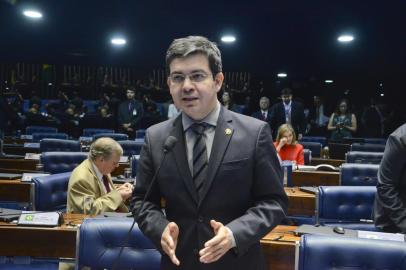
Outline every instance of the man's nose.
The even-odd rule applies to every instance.
[[[185,91],[189,91],[193,89],[194,87],[194,85],[190,79],[189,76],[186,76],[183,82],[182,89]]]

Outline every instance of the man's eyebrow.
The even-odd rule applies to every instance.
[[[196,72],[202,72],[206,73],[206,71],[202,69],[195,69],[197,70],[192,70],[191,72],[185,74],[198,73]],[[186,73],[184,73],[180,71],[174,71],[170,74],[184,74]]]

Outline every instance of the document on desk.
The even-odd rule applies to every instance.
[[[17,224],[19,225],[30,226],[42,226],[51,227],[58,226],[61,216],[61,214],[57,212],[39,212],[27,211],[23,211],[20,216]]]
[[[395,241],[404,242],[405,240],[405,236],[404,234],[386,233],[382,232],[366,231],[358,231],[358,238],[374,239],[378,240],[382,240]]]
[[[40,158],[41,154],[35,153],[26,153],[25,158],[25,159],[32,160],[40,160]]]

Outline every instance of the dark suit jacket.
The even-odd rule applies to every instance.
[[[269,125],[262,121],[226,110],[221,108],[209,161],[208,173],[202,197],[199,201],[188,165],[181,115],[151,127],[147,131],[137,170],[137,182],[133,196],[133,212],[138,211],[140,203],[163,156],[162,146],[169,135],[177,137],[178,141],[172,151],[168,153],[155,183],[138,218],[139,227],[155,244],[158,249],[162,251],[160,242],[163,230],[171,220],[176,222],[180,229],[176,254],[180,261],[182,269],[264,269],[264,263],[259,240],[282,220],[287,210],[287,198],[281,183],[282,173],[271,138]],[[209,223],[212,218],[228,226],[235,237],[236,247],[228,252],[217,262],[210,264],[200,264],[198,252],[206,242],[215,235]],[[163,269],[176,269],[167,256],[163,255],[161,265]],[[160,208],[161,196],[166,202],[166,217]]]
[[[298,102],[292,101],[291,110],[291,124],[295,131],[296,135],[300,134],[304,134],[306,127],[306,125],[303,105]],[[286,122],[285,109],[282,101],[273,105],[271,109],[272,113],[271,114],[271,119],[270,121],[272,129],[276,132],[280,126]],[[276,138],[276,134],[272,134],[275,136]]]
[[[406,233],[406,124],[404,124],[390,135],[387,142],[383,158],[381,162],[378,174],[377,194],[375,198],[374,215],[375,225],[379,228],[389,232],[397,232]]]
[[[271,109],[269,109],[267,115],[266,119],[263,119],[262,111],[257,111],[253,113],[252,114],[251,116],[255,118],[269,123],[270,125],[271,115]]]
[[[120,126],[123,124],[127,123],[131,123],[131,127],[133,128],[137,128],[137,125],[142,117],[143,117],[144,112],[142,103],[136,100],[133,100],[134,107],[137,113],[135,116],[132,111],[130,113],[129,108],[129,101],[127,100],[125,101],[124,101],[119,105],[117,115],[118,113],[117,119]]]

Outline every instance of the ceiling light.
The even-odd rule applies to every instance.
[[[327,84],[330,84],[334,82],[333,80],[325,80],[326,85]]]
[[[279,73],[276,75],[280,78],[284,78],[287,77],[287,74],[285,73]]]
[[[228,36],[223,36],[221,39],[222,42],[227,43],[232,43],[236,41],[236,40],[235,36],[227,35]]]
[[[384,97],[384,93],[381,93],[380,96],[383,97]]]
[[[354,39],[355,38],[351,35],[343,35],[339,36],[337,40],[340,42],[344,43],[348,43],[353,41]]]
[[[111,43],[114,45],[118,46],[122,46],[126,44],[126,40],[123,38],[113,38],[112,40],[111,38]]]
[[[27,17],[34,19],[37,19],[42,18],[42,13],[36,10],[24,10],[23,14]]]

